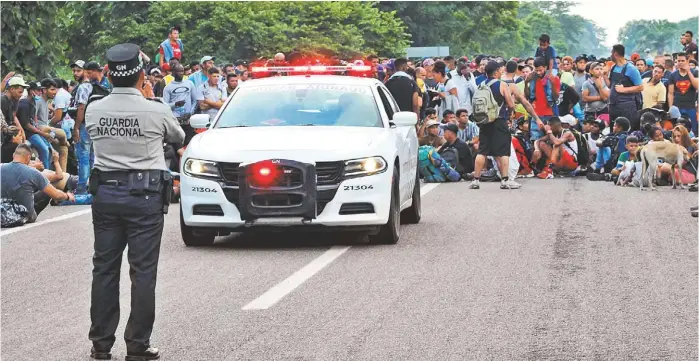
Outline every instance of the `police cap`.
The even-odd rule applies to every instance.
[[[106,57],[108,64],[109,73],[111,77],[127,77],[136,74],[143,69],[144,64],[140,52],[140,47],[137,45],[129,43],[122,43],[114,46],[107,51]]]

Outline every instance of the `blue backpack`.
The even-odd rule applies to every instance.
[[[427,145],[422,145],[418,151],[418,168],[426,183],[452,182],[456,182],[460,180],[461,176],[447,161],[443,160],[434,147]]]

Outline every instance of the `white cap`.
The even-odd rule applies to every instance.
[[[570,126],[574,126],[577,124],[577,120],[573,115],[569,114],[566,115],[561,117],[560,116],[561,123],[569,124]]]

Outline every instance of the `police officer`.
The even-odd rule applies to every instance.
[[[111,359],[110,351],[115,341],[115,333],[119,320],[119,285],[122,254],[127,244],[131,282],[131,314],[127,323],[124,336],[127,348],[127,361],[155,360],[160,357],[158,349],[149,346],[155,314],[155,293],[157,269],[164,218],[170,198],[168,192],[172,190],[163,152],[163,143],[183,143],[184,133],[168,106],[158,101],[144,98],[139,90],[145,80],[144,66],[139,46],[127,43],[114,46],[107,51],[109,78],[114,87],[112,93],[98,100],[91,99],[86,108],[85,123],[94,145],[95,161],[89,184],[90,191],[93,195],[92,212],[95,237],[93,263],[93,278],[91,298],[91,327],[88,335],[93,344],[91,355],[95,359]]]

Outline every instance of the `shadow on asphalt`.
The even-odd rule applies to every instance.
[[[253,233],[233,233],[227,236],[217,237],[215,243],[209,248],[216,249],[286,249],[309,248],[326,248],[329,246],[357,246],[368,245],[368,240],[366,236],[362,234],[328,232],[324,233],[280,232],[255,232]]]

